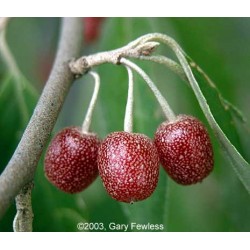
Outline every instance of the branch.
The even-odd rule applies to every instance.
[[[64,18],[62,22],[62,27],[60,41],[54,65],[52,71],[45,87],[28,125],[14,154],[0,177],[0,219],[14,198],[24,186],[31,181],[32,181],[36,168],[44,147],[48,140],[69,89],[74,77],[68,67],[68,61],[79,55],[81,44],[81,29],[82,31],[81,20],[78,18]]]

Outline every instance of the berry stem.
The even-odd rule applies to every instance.
[[[127,59],[123,58],[121,58],[120,63],[121,63],[129,67],[137,72],[146,82],[154,94],[160,105],[166,117],[169,121],[173,121],[177,118],[176,117],[173,111],[169,105],[167,101],[162,95],[154,83],[146,73],[138,66],[134,63]]]
[[[124,122],[124,131],[127,132],[132,133],[133,131],[133,86],[134,82],[133,77],[133,73],[130,67],[129,67],[125,65],[126,68],[128,73],[128,92],[126,108]]]
[[[88,109],[85,117],[84,120],[82,127],[82,132],[84,133],[88,133],[92,118],[93,112],[96,102],[98,95],[100,84],[100,78],[98,74],[99,73],[93,72],[95,71],[90,71],[89,74],[94,78],[95,84],[93,93]]]

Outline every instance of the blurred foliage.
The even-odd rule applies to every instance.
[[[35,178],[35,185],[33,193],[34,231],[78,231],[76,226],[78,222],[103,222],[107,230],[110,222],[120,223],[164,224],[164,231],[250,231],[250,197],[229,165],[228,161],[223,158],[217,141],[210,129],[215,151],[215,168],[212,174],[200,184],[184,187],[177,184],[167,177],[165,172],[161,169],[159,184],[156,190],[150,198],[132,205],[119,203],[109,197],[103,187],[99,178],[84,192],[74,195],[65,194],[57,190],[45,179],[43,171],[43,156],[39,164]],[[225,124],[228,135],[247,159],[250,160],[249,129],[249,89],[250,73],[249,69],[250,47],[250,18],[106,18],[103,24],[100,40],[92,45],[85,46],[83,53],[87,54],[119,47],[141,35],[152,32],[161,32],[173,37],[215,83],[220,93],[229,101],[242,110],[248,121],[243,125],[236,117],[233,124]],[[40,92],[48,75],[56,49],[59,26],[59,18],[14,18],[9,25],[7,35],[8,43],[22,72],[28,80],[27,86],[31,85]],[[122,130],[127,91],[127,74],[124,68],[107,64],[97,67],[101,77],[101,89],[91,128],[103,138],[112,131]],[[15,91],[13,79],[7,74],[0,57],[0,170],[3,170],[14,151],[27,121],[22,121],[23,114],[18,103],[18,99],[14,97]],[[137,62],[150,75],[164,95],[169,101],[176,113],[185,113],[194,115],[207,124],[191,89],[168,69],[150,62]],[[151,92],[141,78],[135,75],[135,97],[134,131],[146,134],[152,138],[158,124],[164,120],[160,108]],[[56,125],[53,134],[65,126],[81,124],[93,89],[92,79],[87,76],[77,80],[72,87]],[[14,203],[0,223],[0,231],[12,231],[12,223],[15,213]],[[30,98],[22,90],[30,117],[37,97]],[[159,47],[160,53],[174,57],[165,47]],[[213,112],[220,112],[222,121],[226,115],[214,104]],[[208,98],[213,101],[212,91]],[[230,135],[231,129],[237,131]],[[207,94],[210,90],[203,89]]]

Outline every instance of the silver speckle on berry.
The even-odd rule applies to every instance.
[[[174,122],[163,122],[158,128],[155,134],[155,144],[159,153],[160,161],[166,171],[177,183],[185,185],[193,184],[201,181],[212,171],[214,163],[212,145],[207,131],[203,124],[197,119],[191,116],[183,115],[179,115]]]
[[[142,134],[123,132],[114,132],[107,136],[100,146],[98,154],[98,164],[99,172],[103,182],[104,186],[109,194],[116,200],[129,203],[145,199],[151,195],[157,186],[159,174],[159,159],[156,147],[148,137]]]
[[[68,127],[59,132],[53,139],[50,144],[47,151],[45,158],[45,174],[48,180],[58,188],[63,191],[69,193],[74,193],[82,191],[86,188],[95,180],[98,175],[97,158],[98,149],[100,142],[96,135],[92,133],[84,134],[82,133],[80,128],[74,127]]]

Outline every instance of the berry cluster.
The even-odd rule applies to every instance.
[[[132,70],[126,65],[129,75],[129,87],[127,104],[124,123],[124,131],[114,132],[110,134],[102,141],[95,134],[88,132],[90,124],[92,112],[96,100],[99,87],[99,77],[96,73],[90,72],[94,77],[96,81],[96,87],[86,116],[82,128],[72,127],[65,128],[55,136],[48,148],[45,159],[45,173],[48,180],[61,190],[70,193],[80,192],[85,189],[95,180],[99,173],[105,188],[112,198],[118,201],[130,203],[146,199],[153,193],[158,183],[160,162],[171,178],[178,183],[184,185],[194,184],[203,180],[213,170],[213,151],[211,142],[207,131],[203,124],[197,119],[191,116],[183,115],[176,116],[172,113],[170,117],[158,127],[153,140],[142,134],[132,132],[133,84]]]

